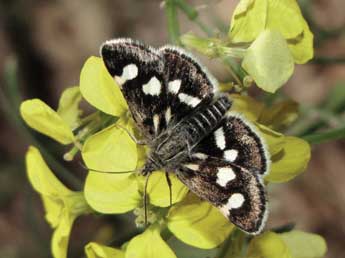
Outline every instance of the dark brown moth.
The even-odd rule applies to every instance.
[[[258,134],[254,127],[239,115],[231,112],[232,99],[217,92],[217,82],[197,60],[182,49],[176,47],[168,46],[156,49],[130,39],[114,39],[104,43],[101,48],[101,54],[108,71],[120,87],[132,114],[133,118],[143,137],[144,142],[151,148],[145,165],[141,173],[146,176],[156,170],[162,169],[170,173],[175,173],[180,180],[193,192],[198,196],[214,205],[233,223],[244,231],[253,234],[260,233],[264,227],[267,214],[267,201],[262,177],[269,171],[269,156],[262,138]]]

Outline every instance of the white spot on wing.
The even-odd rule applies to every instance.
[[[177,79],[177,80],[172,81],[168,83],[168,91],[174,94],[177,94],[179,92],[181,84],[181,80]]]
[[[234,193],[229,199],[227,205],[229,209],[235,209],[241,207],[245,200],[244,196],[242,194],[238,193]]]
[[[189,95],[183,93],[179,93],[178,96],[179,100],[192,107],[196,107],[201,101],[199,98],[195,97],[193,97]]]
[[[194,153],[192,156],[198,159],[205,160],[208,158],[208,155],[207,155],[203,153],[199,153],[201,152],[197,153]]]
[[[228,161],[232,162],[235,161],[238,155],[238,151],[234,149],[232,149],[224,151],[224,158]]]
[[[161,91],[161,84],[159,80],[155,77],[155,76],[151,78],[148,83],[147,83],[142,86],[143,91],[146,95],[150,95],[154,96],[155,95],[159,95]]]
[[[155,114],[153,117],[153,121],[154,127],[156,134],[158,132],[159,124],[159,115]]]
[[[131,80],[137,77],[138,73],[138,67],[134,64],[129,64],[123,68],[122,75],[120,76],[115,76],[115,81],[121,85],[123,85],[127,80]]]
[[[230,198],[229,198],[227,203],[220,208],[220,209],[224,215],[229,216],[230,210],[233,209],[240,208],[243,204],[245,200],[244,196],[242,194],[238,193],[233,193],[235,194],[232,194]]]
[[[218,147],[223,150],[225,149],[226,145],[225,137],[223,128],[222,127],[218,129],[214,132],[214,134],[216,143],[217,147]]]
[[[227,167],[223,167],[218,169],[217,177],[217,181],[216,181],[220,186],[225,187],[227,184],[229,182],[234,179],[235,179],[236,176],[232,169]]]
[[[186,164],[184,165],[187,169],[188,168],[192,170],[195,171],[199,170],[199,165],[195,164]]]
[[[165,113],[165,117],[166,123],[167,125],[171,119],[171,109],[172,108],[168,107]]]

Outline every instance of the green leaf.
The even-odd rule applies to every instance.
[[[278,89],[289,79],[293,72],[294,68],[294,61],[290,51],[286,42],[279,32],[267,30],[264,30],[259,36],[251,45],[247,50],[246,54],[242,62],[242,66],[253,78],[258,86],[265,91],[273,93]]]
[[[272,159],[271,170],[270,174],[265,177],[265,181],[266,180],[270,182],[279,183],[288,181],[295,177],[304,171],[306,168],[310,159],[311,154],[310,145],[305,141],[299,138],[290,136],[286,136],[284,139],[284,145],[282,151],[271,158]]]
[[[148,184],[147,192],[149,197],[150,203],[156,206],[163,207],[168,207],[170,204],[170,194],[168,185],[165,176],[165,172],[161,171],[156,171],[150,176]],[[172,186],[172,204],[176,203],[182,200],[188,192],[188,189],[174,174],[170,173],[169,176],[171,180]]]
[[[241,0],[237,6],[233,14],[229,33],[229,37],[233,43],[245,42],[252,42],[265,28],[266,21],[267,17],[267,0]]]
[[[170,209],[168,216],[168,228],[177,238],[189,245],[204,249],[211,249],[216,247],[222,243],[228,236],[234,227],[220,212],[217,208],[213,207],[209,202],[201,201],[194,195],[190,194],[187,198]]]
[[[85,246],[85,253],[87,258],[124,258],[125,256],[124,252],[118,249],[109,247],[107,246],[101,245],[97,243],[93,242],[91,242]]]
[[[266,232],[262,234],[258,236],[257,236],[251,240],[248,249],[248,253],[247,257],[254,258],[293,258],[290,251],[288,247],[278,234],[271,232]]]
[[[136,143],[131,138],[125,130],[117,126],[120,122],[119,121],[114,125],[110,126],[103,130],[93,135],[87,139],[83,146],[82,153],[82,157],[88,168],[104,171],[111,171],[115,172],[126,171],[131,171],[136,169],[138,158]],[[117,178],[122,178],[127,177],[131,174],[127,173],[128,174],[116,174]]]
[[[136,175],[132,174],[132,175],[126,178],[119,178],[119,175],[115,174],[103,174],[94,172],[90,172],[87,177],[84,190],[86,200],[91,207],[95,210],[101,213],[105,213],[109,214],[114,213],[124,213],[134,209],[140,205],[141,201],[141,197],[138,186]]]
[[[160,235],[159,229],[155,226],[151,226],[143,233],[133,238],[128,244],[125,257],[128,258],[163,258],[161,257],[168,258],[176,258],[176,256],[167,244],[163,240]]]
[[[128,110],[128,107],[119,87],[115,82],[108,72],[104,64],[102,59],[97,57],[90,57],[86,62],[83,67],[80,76],[80,90],[84,98],[92,105],[98,109],[108,114],[116,116],[120,116]]]
[[[64,90],[60,98],[57,112],[64,121],[68,123],[71,128],[75,128],[77,125],[79,120],[79,116],[80,116],[82,112],[79,108],[79,105],[82,98],[80,92],[79,87],[75,86],[77,87],[66,88],[68,89]]]
[[[71,144],[74,140],[74,136],[71,129],[67,123],[53,110],[47,105],[39,99],[30,99],[32,100],[27,100],[21,103],[20,110],[21,115],[24,120],[29,126],[43,134],[48,136],[61,143],[62,144]]]
[[[323,258],[327,251],[327,246],[325,240],[320,236],[316,234],[308,233],[300,231],[295,230],[287,233],[280,234],[280,237],[285,243],[289,248],[292,254],[293,258]]]

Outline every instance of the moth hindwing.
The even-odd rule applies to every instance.
[[[101,54],[108,70],[120,87],[136,123],[151,150],[141,174],[148,175],[154,171],[162,169],[176,174],[187,187],[198,196],[208,201],[218,208],[233,223],[246,232],[253,234],[259,233],[264,226],[267,214],[267,207],[266,196],[262,178],[269,170],[269,156],[262,138],[258,134],[253,126],[238,115],[226,114],[231,106],[231,101],[228,97],[217,92],[217,82],[203,66],[191,55],[177,47],[167,46],[156,49],[130,39],[114,39],[104,43],[101,48]]]

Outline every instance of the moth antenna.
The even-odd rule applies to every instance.
[[[169,189],[169,194],[170,208],[172,205],[172,185],[171,180],[169,176],[168,172],[165,172],[166,179]]]
[[[148,173],[145,180],[144,191],[144,222],[146,227],[148,223],[147,222],[148,213],[147,208],[147,191],[149,176],[150,178],[151,173]]]
[[[82,166],[80,167],[82,167],[87,170],[94,172],[100,173],[111,174],[121,174],[137,172],[141,170],[142,169],[138,169],[126,171],[106,171],[90,168],[85,165],[81,162],[78,163]]]

